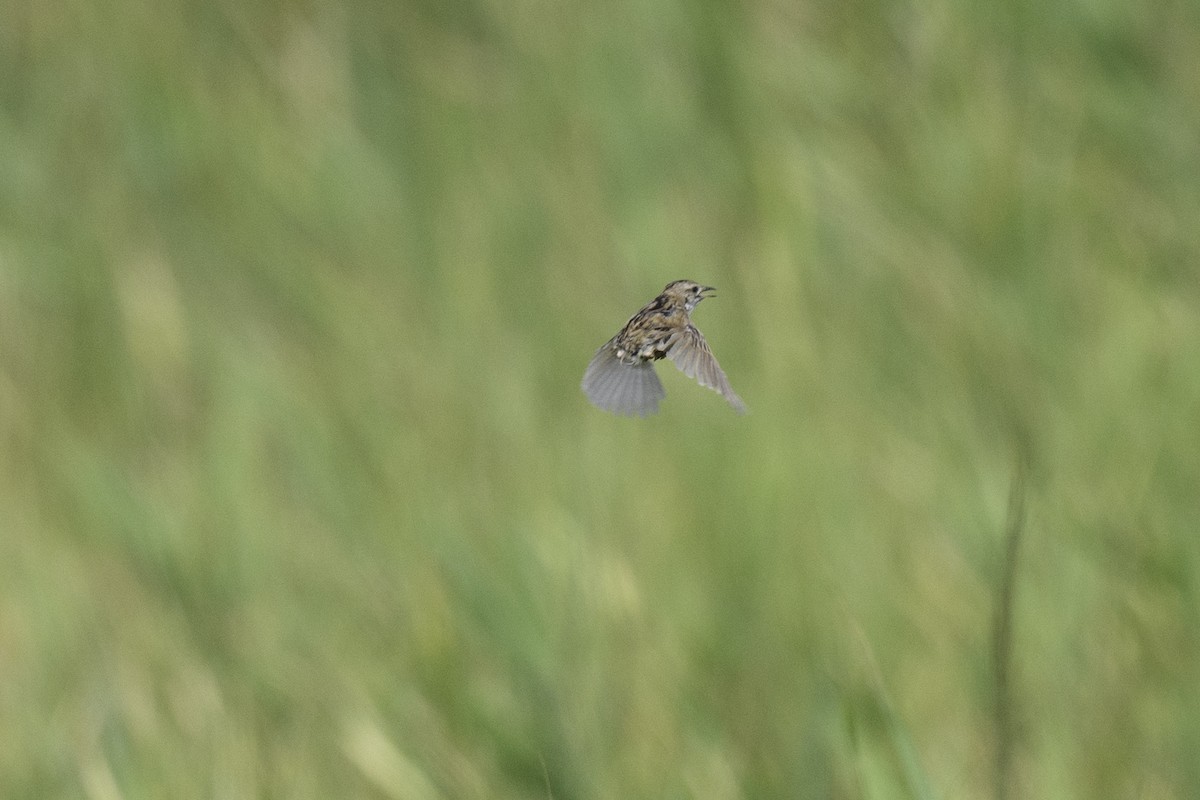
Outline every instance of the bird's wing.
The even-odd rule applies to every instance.
[[[600,409],[624,416],[644,416],[656,413],[661,399],[666,395],[651,362],[640,362],[632,365],[624,363],[617,357],[613,343],[609,342],[599,349],[589,364],[582,379],[581,388],[590,401]]]
[[[734,391],[703,336],[694,325],[689,324],[674,340],[666,355],[671,359],[679,370],[702,385],[720,393],[738,413],[745,413],[747,407]]]

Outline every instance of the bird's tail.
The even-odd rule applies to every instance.
[[[631,365],[623,363],[616,355],[612,347],[607,344],[598,350],[586,370],[582,381],[581,388],[590,401],[600,409],[624,416],[644,416],[657,413],[659,401],[666,395],[651,362],[641,362]]]

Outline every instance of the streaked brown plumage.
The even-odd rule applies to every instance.
[[[635,314],[618,333],[598,350],[584,374],[581,387],[590,401],[599,408],[616,414],[644,416],[655,413],[665,393],[653,367],[653,362],[664,357],[671,359],[679,369],[702,385],[720,393],[739,414],[746,411],[745,405],[733,390],[703,336],[690,320],[690,312],[715,289],[687,280],[677,280],[667,285],[661,294]]]

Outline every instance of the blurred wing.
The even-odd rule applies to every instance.
[[[725,374],[719,365],[702,334],[690,323],[685,330],[680,333],[668,351],[667,355],[680,371],[700,384],[721,394],[739,414],[747,412],[745,404],[732,389]]]
[[[581,385],[583,391],[591,403],[600,409],[624,416],[644,416],[656,413],[661,399],[666,395],[651,363],[625,364],[618,359],[610,343],[600,348],[586,369]]]

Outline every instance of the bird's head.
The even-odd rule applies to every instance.
[[[663,290],[663,294],[675,301],[682,304],[689,314],[699,302],[709,296],[715,291],[715,287],[705,286],[689,280],[677,280],[668,284]]]

